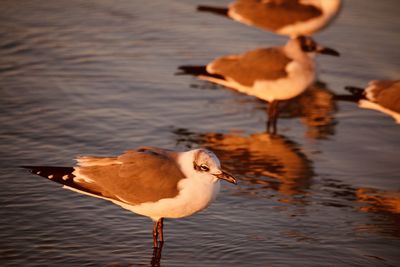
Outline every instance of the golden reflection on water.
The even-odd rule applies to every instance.
[[[292,99],[285,101],[281,101],[279,105],[279,118],[299,118],[306,128],[305,133],[305,137],[312,139],[325,139],[335,134],[335,127],[337,123],[334,115],[338,110],[335,95],[327,86],[324,82],[317,81],[300,95]],[[219,88],[215,84],[192,84],[191,87],[201,89],[205,89],[214,90]],[[265,106],[265,102],[254,97],[254,101],[263,103],[256,108],[261,109],[266,112],[266,116],[268,116]]]
[[[303,197],[308,194],[307,190],[310,186],[312,182],[313,172],[312,164],[300,150],[297,144],[282,136],[265,133],[259,133],[248,135],[244,135],[233,133],[223,134],[215,133],[195,134],[182,129],[179,129],[174,132],[180,136],[180,141],[196,143],[212,150],[217,154],[226,169],[240,178],[240,182],[239,187],[242,194],[261,196],[265,194],[263,191],[272,189],[280,193],[280,201],[289,203],[296,202],[305,202]]]
[[[291,204],[301,204],[306,205],[310,202],[314,173],[312,163],[302,152],[300,146],[286,137],[278,135],[272,135],[264,132],[248,135],[237,133],[194,133],[184,129],[176,129],[172,131],[177,135],[177,141],[190,147],[199,145],[213,150],[218,156],[226,169],[234,175],[239,178],[238,193],[243,196],[269,199],[276,196],[278,201]],[[322,193],[330,192],[330,196],[322,195],[322,199],[317,200],[323,205],[340,208],[353,208],[372,215],[377,213],[386,214],[384,222],[377,220],[373,216],[370,223],[357,226],[355,230],[370,233],[374,232],[385,233],[394,236],[400,236],[400,192],[379,191],[374,189],[359,188],[329,180],[324,179],[318,182],[323,184],[324,191]],[[282,235],[295,236],[300,240],[305,240],[304,236],[299,233],[289,233],[283,232]]]
[[[371,218],[371,223],[364,223],[357,225],[355,230],[358,232],[373,233],[378,233],[392,237],[400,237],[400,192],[383,191],[367,188],[359,188],[354,191],[358,201],[361,205],[358,210],[370,214]]]
[[[313,139],[324,139],[335,133],[334,129],[336,122],[334,115],[337,111],[337,106],[334,99],[334,95],[327,87],[325,83],[321,82],[316,82],[311,86],[301,95],[291,100],[282,103],[281,108],[282,112],[281,117],[291,118],[296,117],[300,117],[301,121],[306,127],[306,137]]]
[[[109,267],[117,267],[136,266],[143,266],[160,267],[161,265],[162,254],[162,250],[164,245],[162,242],[160,245],[160,247],[153,247],[152,254],[151,258],[150,265],[144,264],[144,263],[139,265],[137,264],[133,265],[129,263],[123,264],[115,263],[111,263],[106,266]]]
[[[356,193],[357,201],[365,205],[361,206],[359,211],[368,212],[388,212],[396,214],[400,214],[400,192],[396,192],[380,191],[373,189],[361,188],[357,188]]]

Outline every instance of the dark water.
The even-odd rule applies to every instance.
[[[161,260],[163,266],[400,266],[400,226],[400,129],[391,118],[373,111],[359,109],[354,103],[334,102],[333,93],[341,94],[345,85],[364,86],[370,79],[398,79],[400,71],[399,0],[347,0],[340,16],[332,26],[316,36],[317,40],[342,52],[342,58],[319,58],[320,71],[319,80],[307,93],[285,105],[279,125],[279,137],[265,134],[265,105],[255,99],[185,76],[173,75],[180,64],[204,64],[218,56],[241,52],[258,47],[284,44],[286,39],[215,16],[194,12],[197,4],[214,4],[210,1],[169,0],[64,1],[2,0],[0,4],[0,187],[0,265],[8,266],[149,266],[152,259],[151,221],[106,202],[61,189],[56,185],[16,167],[23,164],[72,165],[77,154],[113,155],[142,144],[177,149],[205,146],[215,151],[228,169],[241,180],[237,187],[225,184],[217,202],[205,211],[189,218],[166,221],[166,239]],[[222,5],[229,1],[217,1]]]

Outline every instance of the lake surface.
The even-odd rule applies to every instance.
[[[44,1],[2,0],[0,6],[0,265],[5,266],[232,266],[400,266],[400,128],[390,117],[374,111],[359,109],[355,103],[333,101],[333,95],[346,93],[343,87],[349,85],[363,87],[371,79],[399,79],[400,69],[399,0],[354,0],[345,2],[341,13],[333,25],[315,36],[316,40],[341,52],[341,58],[319,57],[319,81],[303,95],[284,105],[278,125],[279,136],[265,134],[265,104],[253,98],[186,76],[175,75],[178,65],[204,64],[221,55],[243,52],[254,48],[285,44],[284,38],[219,17],[195,12],[198,4],[226,4],[230,1],[189,0],[151,1],[128,0]],[[205,211],[184,219],[165,221],[166,242],[160,259],[154,261],[151,235],[152,221],[104,201],[77,194],[19,168],[20,165],[45,165],[72,166],[77,155],[114,155],[141,145],[159,146],[172,149],[184,149],[205,146],[215,151],[227,169],[239,179],[238,187],[224,182],[219,199]]]

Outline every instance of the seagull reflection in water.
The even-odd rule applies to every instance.
[[[400,215],[400,192],[396,192],[382,191],[374,189],[364,188],[358,188],[356,191],[357,202],[366,204],[360,207],[360,211],[369,212],[384,212],[398,214]]]
[[[306,132],[306,137],[313,139],[325,139],[335,134],[335,127],[337,123],[334,115],[338,110],[334,97],[334,93],[321,81],[318,81],[310,86],[304,93],[293,99],[283,102],[281,106],[281,118],[294,118],[299,117],[302,123],[307,127]]]
[[[156,247],[153,247],[151,260],[150,262],[150,266],[153,267],[160,267],[161,265],[162,254],[162,250],[164,245],[164,243],[161,243],[160,246]],[[123,264],[113,263],[106,266],[109,267],[116,267],[133,266],[130,264]],[[140,266],[149,266],[146,264],[140,264]],[[135,264],[134,266],[136,266]]]
[[[368,188],[357,188],[355,191],[355,195],[357,199],[357,202],[361,204],[359,208],[360,211],[370,214],[379,214],[382,216],[371,216],[372,223],[360,225],[356,228],[359,232],[376,232],[385,235],[399,237],[400,239],[400,191],[387,191]]]
[[[151,266],[153,267],[157,267],[161,266],[162,251],[164,244],[165,243],[161,243],[159,247],[153,247],[153,255],[151,261]]]
[[[189,132],[187,129],[177,129],[173,131],[177,136],[178,143],[182,143],[190,147],[194,144],[213,149],[224,162],[227,170],[240,177],[239,193],[259,197],[271,197],[270,189],[279,192],[280,202],[295,203],[306,203],[306,196],[311,185],[314,174],[312,163],[302,152],[297,144],[280,135],[274,135],[266,133],[259,133],[250,135],[209,133],[202,134]]]

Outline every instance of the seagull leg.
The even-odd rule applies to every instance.
[[[267,112],[267,117],[268,115],[267,122],[267,132],[269,133],[271,129],[272,121],[272,116],[273,102],[269,102],[271,103],[268,103]]]
[[[158,221],[156,222],[154,222],[153,227],[153,245],[155,249],[158,245]]]
[[[267,128],[267,132],[270,133],[272,132],[274,134],[276,133],[276,126],[278,111],[277,112],[278,101],[271,101],[268,105],[268,109],[267,114],[268,112]],[[272,131],[271,130],[272,127]]]
[[[164,218],[160,218],[157,223],[157,230],[159,237],[159,239],[161,243],[164,242],[163,233],[163,222]]]
[[[278,109],[279,103],[278,101],[274,101],[273,104],[274,102],[273,116],[272,129],[272,133],[275,134],[277,133],[277,123],[279,112],[279,107]]]
[[[163,241],[164,243],[163,232],[163,222],[164,218],[160,218],[158,221],[154,222],[153,227],[153,242],[154,248],[158,247],[158,238],[162,246]]]

